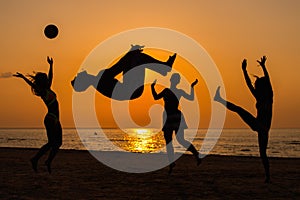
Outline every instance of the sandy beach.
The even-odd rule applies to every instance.
[[[164,168],[154,172],[139,174],[121,172],[110,168],[98,161],[86,151],[66,150],[61,150],[53,162],[52,174],[48,174],[45,166],[43,166],[45,158],[44,156],[39,163],[39,169],[38,173],[34,173],[28,160],[36,153],[37,149],[29,149],[1,148],[1,166],[0,199],[300,199],[300,159],[282,158],[270,158],[271,170],[271,184],[264,184],[264,177],[263,168],[259,158],[253,157],[215,156],[209,156],[205,157],[202,164],[196,167],[194,158],[188,154],[183,156],[175,163],[177,164],[172,174],[168,176],[168,168]]]

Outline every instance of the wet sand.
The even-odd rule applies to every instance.
[[[265,184],[263,168],[260,159],[255,157],[219,156],[209,156],[205,157],[201,165],[197,167],[194,158],[190,155],[184,155],[177,161],[173,173],[169,176],[167,167],[153,172],[138,174],[121,172],[110,168],[98,161],[86,151],[66,150],[61,150],[53,162],[52,170],[52,174],[48,174],[46,168],[43,164],[46,157],[43,157],[39,163],[38,173],[33,172],[29,160],[38,150],[35,149],[0,148],[1,161],[0,174],[1,179],[0,184],[0,199],[300,199],[300,159],[288,158],[270,158],[271,172],[271,184]]]

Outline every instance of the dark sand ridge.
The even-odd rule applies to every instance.
[[[39,163],[39,173],[34,173],[30,165],[29,159],[36,153],[37,149],[0,148],[1,164],[0,199],[202,199],[296,199],[300,199],[300,159],[290,158],[270,158],[271,170],[271,184],[264,184],[264,174],[260,158],[254,157],[220,156],[209,156],[205,157],[202,164],[198,168],[192,155],[184,155],[176,162],[177,164],[172,174],[168,176],[168,167],[149,173],[138,174],[121,172],[110,168],[98,161],[86,151],[66,150],[61,150],[53,162],[53,167],[52,174],[49,175],[46,168],[43,164],[47,156],[43,157]]]

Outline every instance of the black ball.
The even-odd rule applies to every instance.
[[[47,38],[51,39],[55,38],[58,34],[58,30],[57,26],[56,26],[52,24],[48,25],[47,25],[44,30],[44,33]]]

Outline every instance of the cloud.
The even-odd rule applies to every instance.
[[[2,72],[4,73],[0,73],[0,78],[8,78],[12,77],[13,73],[11,72]]]

